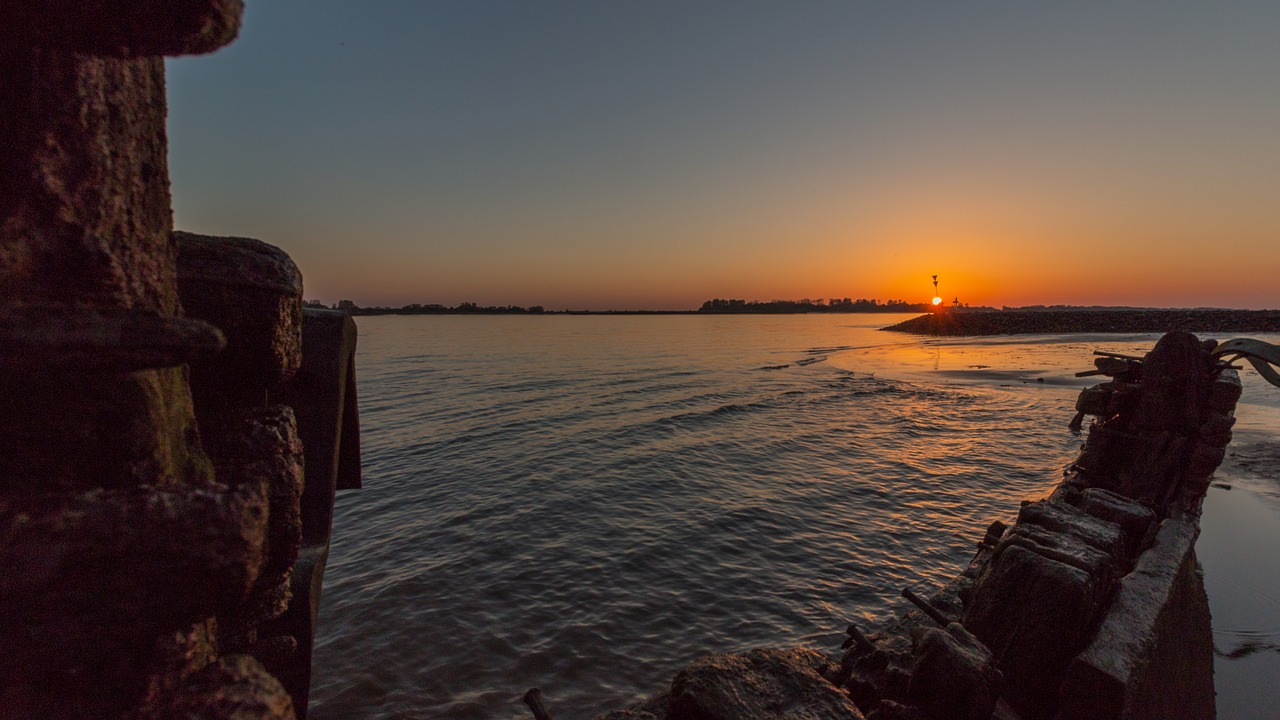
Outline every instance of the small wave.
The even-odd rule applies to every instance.
[[[768,407],[768,405],[761,403],[730,403],[711,410],[690,412],[671,416],[664,419],[659,423],[685,428],[696,428],[721,419],[727,417],[742,413],[748,413]]]
[[[1280,644],[1258,640],[1247,640],[1229,651],[1223,651],[1215,642],[1214,647],[1214,655],[1231,660],[1239,659],[1261,653],[1280,653]]]
[[[409,341],[388,331],[434,319],[372,319],[362,328],[361,391],[366,489],[339,497],[312,693],[314,717],[524,717],[517,692],[540,684],[567,718],[588,716],[585,709],[618,707],[669,682],[699,652],[831,638],[833,650],[850,618],[888,621],[901,606],[900,587],[922,588],[953,576],[990,520],[1016,511],[1017,501],[1050,486],[1079,443],[1061,427],[1070,401],[1049,393],[965,385],[895,375],[889,363],[916,344],[859,345],[874,329],[783,335],[774,329],[709,339],[683,322],[665,321],[652,343],[619,346],[615,331],[652,322],[538,324],[537,334],[496,338],[462,335],[432,366],[378,346]],[[1218,635],[1224,653],[1266,653],[1280,638]],[[580,334],[544,355],[512,352],[564,327]],[[758,365],[792,357],[818,363],[829,354],[829,363],[811,371],[760,373]],[[1235,625],[1253,632],[1270,624],[1245,621]],[[967,362],[1004,366],[982,354]],[[821,320],[798,318],[782,330]]]
[[[863,345],[841,345],[837,346],[811,348],[805,351],[810,354],[826,354],[852,350],[860,350],[881,347],[878,345],[873,346]]]

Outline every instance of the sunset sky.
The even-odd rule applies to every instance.
[[[213,55],[168,61],[170,163],[176,227],[196,232],[257,237],[289,251],[304,272],[307,298],[372,305],[475,302],[580,309],[694,309],[706,298],[782,299],[848,297],[927,301],[938,273],[943,297],[977,305],[1080,304],[1277,308],[1280,298],[1280,2],[1079,2],[564,2],[249,0],[240,40]]]

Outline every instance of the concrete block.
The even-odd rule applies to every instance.
[[[1190,518],[1172,517],[1162,522],[1153,547],[1141,556],[1133,571],[1121,580],[1110,609],[1089,645],[1071,662],[1060,691],[1058,720],[1132,720],[1179,717],[1214,718],[1214,699],[1212,679],[1212,634],[1203,584],[1196,573],[1193,548],[1199,525]]]

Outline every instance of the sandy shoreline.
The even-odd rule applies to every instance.
[[[1161,333],[1173,330],[1183,330],[1198,333],[1280,333],[1280,310],[1226,310],[1210,309],[1176,310],[1159,309],[1097,310],[1073,310],[941,311],[924,315],[884,328],[891,331],[938,336],[970,336],[1033,333],[1074,333],[1097,332],[1132,333]]]

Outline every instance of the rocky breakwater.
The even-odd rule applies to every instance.
[[[339,409],[346,378],[322,362],[327,354],[347,373],[355,328],[311,352],[301,303],[302,277],[286,253],[258,241],[173,234],[165,137],[164,55],[210,52],[235,38],[243,8],[240,0],[5,2],[0,15],[0,250],[0,667],[0,715],[9,718],[293,718],[306,704],[288,675],[309,652],[311,637],[282,629],[297,594],[299,558],[308,543],[306,497],[327,491],[330,504],[343,453],[358,475],[358,447],[332,437],[348,412],[316,412],[293,397],[338,385]],[[299,437],[329,426],[331,467],[311,461],[324,445],[304,449]],[[306,583],[318,583],[314,571],[302,571]]]
[[[1067,309],[980,311],[942,309],[882,329],[886,330],[936,336],[970,336],[1032,333],[1049,334],[1074,333],[1161,333],[1171,330],[1208,333],[1280,333],[1280,310],[1256,310],[1197,309],[1185,310],[1158,309]]]
[[[1049,498],[1023,504],[1012,526],[996,521],[978,543],[975,558],[949,583],[923,599],[903,590],[916,606],[886,627],[865,631],[851,624],[845,653],[837,659],[811,649],[757,650],[739,654],[708,656],[678,674],[668,689],[630,708],[600,716],[602,720],[728,720],[732,718],[867,718],[871,720],[1058,720],[1214,717],[1213,654],[1207,599],[1195,568],[1194,543],[1199,531],[1199,512],[1212,474],[1224,456],[1241,387],[1238,374],[1215,356],[1216,343],[1177,331],[1166,335],[1145,358],[1101,357],[1096,372],[1112,379],[1080,393],[1078,411],[1096,417],[1081,453]]]

